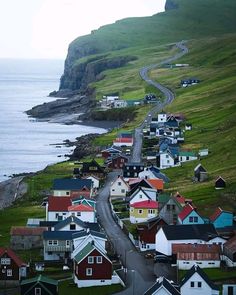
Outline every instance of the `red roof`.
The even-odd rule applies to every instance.
[[[123,143],[132,143],[133,142],[133,138],[117,138],[112,142],[115,142],[120,143],[118,142]]]
[[[164,186],[164,181],[161,179],[157,179],[157,178],[155,179],[147,179],[147,180],[151,185],[152,187],[158,190],[163,190]]]
[[[234,253],[236,252],[236,235],[235,235],[229,239],[225,244],[224,242],[224,249],[226,249],[231,252]]]
[[[0,248],[0,257],[1,257],[6,253],[8,257],[9,257],[16,263],[18,267],[25,266],[26,266],[26,262],[25,264],[10,248]]]
[[[72,205],[68,207],[68,211],[73,211],[86,212],[90,212],[94,211],[94,208],[92,206],[81,204],[77,205]]]
[[[192,199],[187,199],[183,196],[178,193],[180,192],[177,192],[174,196],[177,201],[181,204],[183,205],[184,204],[185,205],[187,203],[191,203],[192,201]]]
[[[158,208],[158,203],[157,201],[149,200],[145,200],[147,201],[136,202],[130,205],[131,207],[138,208],[154,209],[156,209]]]
[[[72,205],[72,202],[70,197],[58,197],[50,196],[48,199],[48,211],[60,211],[58,212],[64,211],[68,211],[68,207]]]
[[[32,227],[18,226],[14,226],[12,227],[11,228],[11,235],[15,235],[28,236],[38,235],[42,235],[43,232],[48,230],[48,228],[46,227]]]
[[[191,212],[195,210],[195,208],[190,204],[188,204],[184,206],[182,211],[179,213],[178,217],[182,220],[184,220]]]
[[[223,210],[219,207],[215,210],[215,211],[209,218],[213,223],[221,214],[223,212],[231,213],[232,215],[232,212]]]

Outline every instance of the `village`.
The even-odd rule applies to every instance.
[[[173,193],[166,192],[165,188],[170,180],[165,174],[166,168],[179,167],[189,161],[195,161],[196,166],[192,174],[192,182],[205,182],[208,178],[207,169],[201,165],[201,159],[208,156],[208,148],[201,149],[197,152],[183,149],[185,132],[190,132],[194,126],[185,120],[184,114],[170,114],[162,111],[145,121],[142,133],[143,141],[141,162],[133,162],[131,157],[134,143],[134,132],[120,132],[112,145],[105,147],[95,156],[104,164],[99,164],[97,160],[75,162],[70,178],[54,179],[50,195],[41,204],[45,211],[45,218],[28,219],[25,226],[11,226],[11,248],[0,248],[1,266],[0,281],[3,286],[20,285],[22,295],[27,294],[29,289],[35,290],[31,294],[58,294],[58,281],[49,278],[44,272],[45,265],[62,265],[61,273],[71,271],[74,287],[79,288],[119,284],[126,287],[126,280],[124,276],[127,271],[126,261],[115,253],[111,238],[106,234],[106,229],[102,225],[103,216],[98,214],[96,205],[101,189],[108,184],[110,210],[115,221],[125,233],[137,252],[141,254],[148,263],[151,261],[153,269],[157,267],[161,270],[164,264],[179,271],[187,271],[182,281],[173,282],[169,277],[159,276],[151,287],[144,294],[162,294],[163,288],[173,294],[219,294],[219,286],[212,283],[203,269],[208,268],[232,268],[236,266],[236,241],[234,217],[232,212],[216,207],[211,216],[202,216],[198,211],[197,204],[177,191]],[[21,260],[14,251],[39,249],[43,260],[34,264]],[[213,184],[216,190],[226,188],[226,182],[220,174]],[[235,292],[236,284],[223,284],[223,294],[234,294],[224,290]],[[112,172],[116,172],[111,183],[106,184],[107,176]],[[32,277],[32,266],[40,276]]]

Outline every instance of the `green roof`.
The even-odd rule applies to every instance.
[[[39,275],[38,277],[30,278],[31,279],[22,280],[21,285],[22,285],[35,282],[43,282],[55,285],[58,285],[58,281],[47,277],[45,276]]]
[[[158,197],[158,202],[163,203],[167,203],[169,201],[170,197],[170,195],[168,194],[160,194]]]
[[[76,261],[78,263],[84,259],[94,248],[95,250],[95,246],[91,243],[88,243],[74,258]]]
[[[193,157],[197,155],[193,152],[189,151],[180,151],[179,154],[179,156],[188,156]]]

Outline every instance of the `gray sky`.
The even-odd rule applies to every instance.
[[[69,0],[0,0],[0,58],[58,58],[65,59],[69,43],[79,36],[89,34],[91,30],[96,29],[103,25],[115,22],[115,21],[126,17],[141,16],[147,16],[155,14],[164,10],[165,0]]]

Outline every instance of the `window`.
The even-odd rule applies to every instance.
[[[58,241],[57,240],[53,240],[53,245],[58,245]]]
[[[94,257],[92,256],[88,256],[88,264],[93,264],[94,262]]]
[[[70,230],[75,230],[76,229],[76,225],[74,224],[70,224]]]
[[[198,282],[197,284],[199,289],[200,288],[202,287],[202,282]]]
[[[66,195],[69,196],[70,194],[69,190],[68,192],[67,190]]]
[[[1,258],[1,265],[10,265],[11,263],[11,259],[9,258]]]
[[[198,222],[198,217],[194,217],[194,222],[198,223],[196,222]]]
[[[121,182],[118,182],[118,186],[121,186]]]
[[[192,223],[193,221],[193,217],[189,217],[189,222]]]
[[[70,240],[66,240],[66,246],[70,246]]]
[[[140,208],[138,211],[139,214],[142,214],[143,212],[142,208],[141,210]]]
[[[7,269],[7,274],[8,278],[10,276],[12,276],[12,269]]]
[[[166,158],[169,158],[168,154],[167,156],[166,154]]]
[[[77,212],[77,216],[81,216],[81,212]]]
[[[190,282],[190,287],[193,288],[194,288],[194,284],[195,285],[193,281]]]
[[[41,295],[41,288],[35,288],[35,295]]]
[[[97,264],[101,264],[102,262],[102,256],[97,256],[96,259]]]
[[[169,162],[171,161],[167,160],[167,164],[171,163]]]
[[[155,213],[155,209],[148,209],[148,214],[154,214]]]
[[[92,268],[86,268],[86,276],[92,276]]]
[[[171,209],[171,205],[167,204],[167,211],[170,211]]]
[[[51,241],[50,239],[48,242],[48,245],[52,245],[53,243],[52,239]]]
[[[125,189],[121,189],[121,193],[125,193]]]

